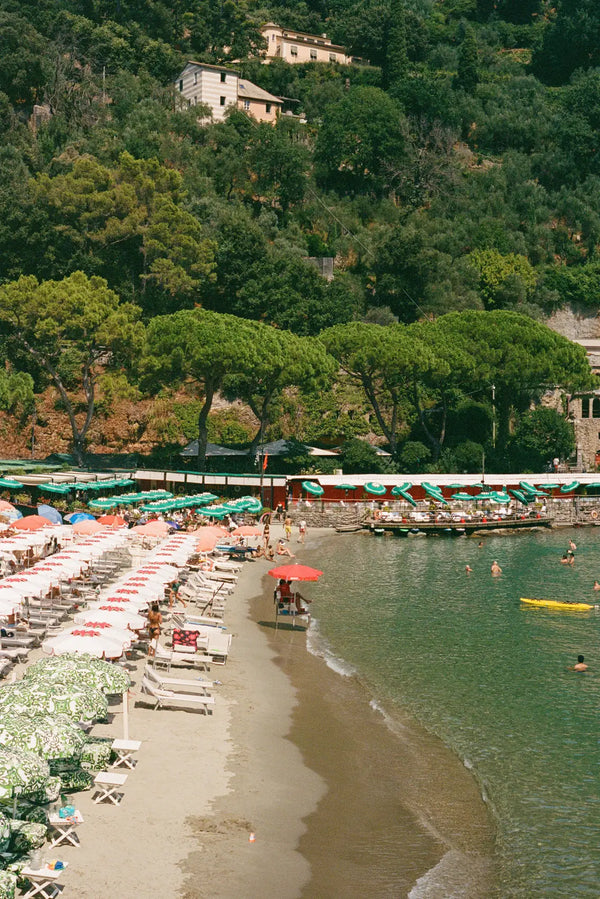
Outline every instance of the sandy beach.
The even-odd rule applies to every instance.
[[[145,659],[137,662],[130,699],[129,737],[142,741],[136,769],[129,773],[121,805],[93,804],[91,791],[73,797],[86,822],[79,829],[81,847],[49,851],[70,864],[63,880],[69,892],[82,897],[180,896],[185,899],[251,897],[405,896],[423,875],[452,853],[461,853],[473,873],[481,869],[481,886],[488,883],[489,871],[481,851],[494,837],[474,780],[441,745],[424,733],[392,731],[381,714],[370,706],[362,685],[331,670],[322,659],[307,653],[305,628],[282,625],[275,631],[269,564],[261,560],[244,565],[235,592],[228,597],[225,620],[234,642],[226,666],[211,666],[216,704],[212,716],[181,709],[152,710],[138,690]],[[111,723],[93,727],[93,735],[123,736],[121,705],[113,705]],[[293,551],[315,563],[323,532],[312,532],[305,548],[292,544]],[[189,669],[179,668],[176,676],[195,676]],[[419,752],[419,741],[426,741],[426,752]],[[317,587],[311,591],[318,604]]]

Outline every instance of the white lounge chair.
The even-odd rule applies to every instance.
[[[206,670],[210,670],[210,665],[212,661],[212,657],[204,653],[192,653],[174,652],[170,650],[153,640],[151,645],[154,649],[154,655],[150,656],[153,668],[164,668],[169,672],[172,666],[177,663]]]
[[[195,679],[175,678],[169,677],[159,673],[151,667],[147,666],[144,672],[144,677],[160,689],[175,690],[183,688],[187,688],[207,696],[211,695],[209,691],[213,688],[213,682],[202,678]]]
[[[215,699],[211,696],[177,693],[170,690],[164,690],[159,688],[144,676],[141,686],[141,692],[150,696],[155,700],[154,708],[162,708],[163,706],[180,705],[202,709],[205,714],[212,714],[212,708]]]

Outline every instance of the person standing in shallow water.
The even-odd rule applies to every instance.
[[[502,568],[501,568],[496,560],[494,560],[491,566],[491,573],[494,577],[498,576],[502,574]]]

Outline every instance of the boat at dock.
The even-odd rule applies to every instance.
[[[496,519],[486,519],[476,518],[453,521],[439,518],[426,521],[408,519],[400,521],[369,518],[361,525],[373,533],[383,530],[388,532],[406,536],[407,528],[412,534],[419,533],[452,536],[460,536],[477,534],[486,531],[512,531],[542,527],[547,528],[552,527],[553,518],[546,516],[528,517],[503,517]]]

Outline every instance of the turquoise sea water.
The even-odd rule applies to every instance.
[[[474,538],[383,537],[340,535],[310,557],[325,570],[318,586],[306,587],[314,601],[315,630],[310,641],[354,669],[386,712],[407,711],[445,742],[472,769],[497,824],[500,896],[533,899],[600,896],[600,612],[557,612],[523,607],[519,596],[600,602],[600,594],[592,590],[594,579],[600,579],[600,545],[596,528],[485,538],[482,548]],[[570,536],[578,545],[573,568],[559,563]],[[566,670],[583,652],[591,672],[579,674]],[[496,558],[504,571],[501,577],[492,579],[489,566]]]

